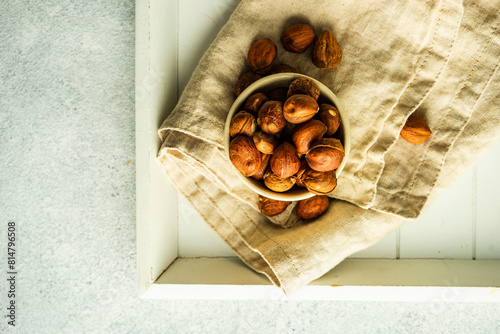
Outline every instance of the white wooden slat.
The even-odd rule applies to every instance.
[[[185,197],[179,194],[178,199],[178,209],[179,213],[178,224],[178,257],[214,257],[237,256],[231,249],[218,235],[203,219],[194,209]]]
[[[442,193],[426,212],[416,220],[409,221],[400,228],[400,258],[443,258],[472,259],[474,252],[473,248],[474,214],[474,207],[475,199],[473,198],[475,182],[475,177],[473,169],[467,172],[453,185]]]
[[[496,147],[481,159],[477,165],[477,202],[476,212],[477,216],[476,235],[476,259],[500,259],[500,174],[498,170],[500,163],[500,142]]]
[[[394,231],[379,242],[368,248],[352,255],[351,258],[379,258],[396,259],[396,254],[397,246],[396,241],[397,231]]]

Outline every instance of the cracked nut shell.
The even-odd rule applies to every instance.
[[[301,178],[302,182],[309,191],[314,194],[319,195],[327,195],[332,192],[335,188],[337,184],[337,180],[336,176],[335,171],[323,172],[319,172],[312,169],[307,169],[304,173]]]
[[[327,196],[323,195],[317,195],[315,196],[304,200],[298,201],[296,206],[296,210],[298,218],[304,221],[313,219],[318,217],[324,213],[328,208],[329,204],[329,200]]]
[[[259,110],[257,118],[257,123],[262,130],[263,131],[269,134],[277,134],[285,127],[286,123],[285,116],[284,118],[282,103],[278,101],[266,101]]]
[[[333,68],[339,65],[342,56],[340,47],[334,35],[330,31],[326,30],[319,35],[316,39],[314,44],[312,56],[312,60],[315,66],[319,68]]]
[[[276,192],[284,192],[292,188],[294,185],[296,181],[296,176],[291,176],[287,178],[279,178],[276,174],[275,175],[269,167],[268,169],[264,175],[264,182],[267,187],[272,190]]]
[[[252,136],[256,130],[256,126],[257,126],[255,118],[253,115],[245,111],[241,111],[235,114],[231,120],[229,131],[231,137],[236,137],[237,135],[241,135]]]
[[[298,78],[291,82],[287,94],[288,97],[292,96],[296,94],[301,94],[308,95],[312,97],[317,101],[320,95],[320,91],[318,86],[311,80],[307,78]]]

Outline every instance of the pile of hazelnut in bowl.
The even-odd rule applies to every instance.
[[[315,79],[296,73],[281,73],[265,77],[253,83],[239,95],[230,110],[226,121],[225,134],[225,147],[227,155],[235,168],[239,171],[238,175],[246,185],[259,194],[259,207],[262,213],[268,216],[274,216],[284,211],[292,201],[298,201],[297,212],[300,219],[308,220],[320,215],[327,209],[329,201],[327,195],[333,191],[337,184],[337,177],[344,168],[350,147],[350,134],[348,120],[339,100],[327,87]]]
[[[259,209],[265,216],[275,216],[285,211],[292,201],[298,201],[296,208],[299,219],[308,220],[315,218],[325,212],[329,204],[328,195],[337,187],[337,178],[344,168],[350,147],[350,134],[347,116],[335,94],[322,83],[310,77],[298,73],[293,67],[284,64],[276,65],[277,51],[275,43],[271,39],[265,38],[255,42],[249,50],[247,61],[252,70],[240,76],[236,88],[237,97],[228,114],[225,127],[225,147],[226,153],[233,166],[238,170],[240,179],[251,189],[259,194]],[[341,51],[333,35],[328,30],[316,37],[312,28],[304,23],[285,28],[281,37],[282,46],[286,51],[294,53],[303,53],[313,44],[312,61],[318,68],[334,68],[340,63]]]

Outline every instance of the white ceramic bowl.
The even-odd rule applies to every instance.
[[[258,92],[262,92],[266,93],[275,88],[282,87],[288,87],[292,81],[300,77],[307,78],[316,83],[320,90],[320,100],[326,99],[325,103],[333,104],[339,111],[341,120],[341,124],[338,131],[345,150],[345,156],[341,164],[336,170],[337,179],[344,168],[350,152],[350,131],[348,117],[341,103],[335,94],[323,84],[315,79],[302,74],[292,73],[281,73],[267,76],[255,82],[245,89],[237,98],[231,107],[228,114],[225,125],[224,138],[225,151],[229,161],[229,149],[230,139],[229,130],[230,122],[234,114],[242,110],[242,106],[248,97],[253,94]],[[295,186],[286,192],[280,193],[272,191],[266,187],[262,181],[255,180],[252,178],[246,177],[238,171],[237,176],[251,189],[257,193],[266,197],[283,201],[297,201],[315,196],[304,188]],[[230,162],[231,168],[236,168]]]

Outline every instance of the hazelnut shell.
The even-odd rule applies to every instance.
[[[264,74],[268,72],[273,66],[276,60],[277,54],[277,48],[275,43],[271,39],[265,38],[257,41],[252,45],[248,53],[247,59],[248,63],[252,70],[260,74]]]
[[[283,142],[282,144],[275,149],[270,160],[270,167],[274,174],[280,178],[287,178],[294,175],[298,172],[301,163],[296,149],[293,145],[287,142]]]
[[[271,199],[263,196],[259,196],[258,201],[258,205],[260,212],[266,216],[270,217],[278,215],[285,211],[287,207],[292,203],[288,201],[283,201]]]
[[[326,30],[319,35],[316,39],[314,44],[312,56],[312,60],[315,66],[319,68],[333,68],[339,65],[342,56],[340,47],[334,35],[330,31]]]
[[[298,218],[304,221],[313,219],[318,217],[324,213],[328,209],[329,203],[329,198],[325,195],[317,195],[310,198],[299,201],[296,206],[296,210]]]
[[[324,172],[331,171],[339,167],[345,155],[345,151],[339,139],[333,138],[324,138],[314,143],[308,151],[305,157],[309,166],[313,169],[320,172]]]
[[[313,43],[315,38],[315,33],[311,26],[304,24],[296,24],[286,28],[283,32],[281,36],[281,42],[284,49],[290,52],[295,53],[302,53],[306,51]]]
[[[311,119],[318,112],[319,108],[318,104],[314,98],[308,95],[301,94],[297,94],[288,98],[283,106],[283,114],[286,120],[291,123],[296,124],[303,123]]]
[[[317,101],[320,95],[320,91],[318,86],[311,80],[307,78],[298,78],[291,82],[287,94],[288,98],[289,97],[296,94],[303,94],[308,95],[312,97]]]
[[[259,169],[261,165],[262,161],[261,153],[257,150],[252,139],[248,137],[240,135],[236,137],[230,142],[229,149],[229,154],[230,160],[233,164],[243,175],[247,176],[251,176],[255,174]]]
[[[263,131],[269,134],[277,134],[285,127],[286,123],[285,118],[283,114],[283,107],[281,102],[277,101],[266,101],[259,110],[257,118],[257,123],[262,130]]]
[[[411,143],[416,144],[420,144],[424,142],[428,139],[431,134],[431,130],[423,118],[417,117],[419,116],[410,115],[406,122],[406,123],[401,131],[401,136],[406,140]]]

